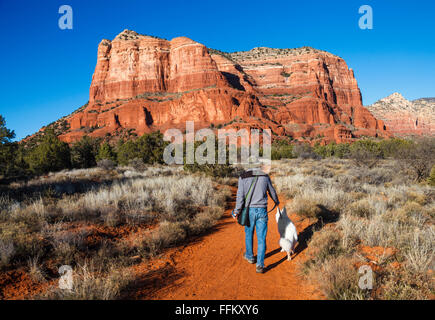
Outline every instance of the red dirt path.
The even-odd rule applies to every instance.
[[[154,261],[151,267],[154,271],[149,272],[150,266],[140,265],[135,268],[136,274],[139,278],[143,277],[143,282],[139,281],[131,298],[142,299],[161,299],[165,300],[182,299],[238,300],[237,299],[280,300],[325,299],[316,287],[306,281],[300,274],[299,265],[305,258],[305,250],[295,254],[290,262],[286,260],[286,254],[281,252],[278,244],[279,236],[275,216],[275,210],[269,214],[269,219],[265,265],[268,270],[263,274],[255,273],[255,267],[242,258],[244,251],[244,230],[232,219],[229,208],[218,224],[215,231],[192,243],[180,248],[171,250],[161,259]],[[296,222],[298,234],[310,225],[310,221],[306,219],[298,222],[299,217],[292,215],[292,220]],[[270,199],[268,211],[273,209]],[[256,251],[256,237],[254,243],[254,255]],[[285,202],[281,195],[281,203]],[[229,205],[234,207],[234,202]],[[235,187],[232,194],[235,195]]]

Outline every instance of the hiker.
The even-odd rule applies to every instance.
[[[264,262],[266,247],[266,239],[268,223],[267,205],[268,201],[267,192],[278,207],[279,203],[279,199],[268,174],[270,170],[270,162],[261,161],[256,157],[251,156],[245,166],[246,171],[239,176],[236,205],[233,218],[239,218],[245,205],[248,204],[246,212],[249,217],[245,226],[245,239],[246,251],[243,256],[248,262],[252,264],[256,263],[256,273],[264,273]],[[254,228],[256,231],[258,244],[257,251],[257,261],[255,261],[253,253],[253,238]]]

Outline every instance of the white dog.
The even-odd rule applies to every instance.
[[[288,216],[285,208],[281,211],[278,207],[276,215],[276,219],[278,226],[278,231],[280,235],[279,245],[282,249],[281,252],[287,252],[288,261],[292,260],[290,255],[294,253],[294,248],[298,240],[297,231],[295,226]]]

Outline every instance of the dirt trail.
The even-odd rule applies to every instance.
[[[298,265],[305,257],[305,250],[306,245],[303,240],[298,243],[295,254],[290,262],[286,259],[286,254],[281,252],[278,244],[279,236],[275,216],[275,210],[269,213],[269,219],[266,256],[265,263],[267,270],[263,275],[255,273],[255,267],[242,258],[244,251],[244,230],[232,219],[229,208],[214,231],[198,240],[183,247],[169,251],[164,258],[153,263],[154,272],[144,274],[143,282],[138,284],[134,296],[138,299],[211,299],[233,300],[240,299],[276,300],[285,299],[297,300],[306,299],[324,299],[320,291],[301,277]],[[311,223],[307,220],[296,222],[301,219],[296,216],[290,216],[296,225],[299,235],[307,232]],[[256,236],[254,242],[254,255],[256,252]],[[232,188],[234,199],[237,188]],[[268,211],[273,205],[270,198]],[[229,204],[230,209],[234,207],[234,201]],[[281,203],[285,203],[283,196],[280,196]]]

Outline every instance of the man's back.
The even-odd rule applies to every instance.
[[[253,189],[251,199],[251,201],[248,207],[267,208],[267,193],[269,193],[271,197],[276,204],[280,204],[275,190],[268,175],[260,170],[246,170],[239,178],[238,189],[237,193],[236,212],[239,212],[243,206],[245,199],[250,187],[253,182],[255,183],[255,178],[258,179],[255,185],[255,190],[253,184]]]

